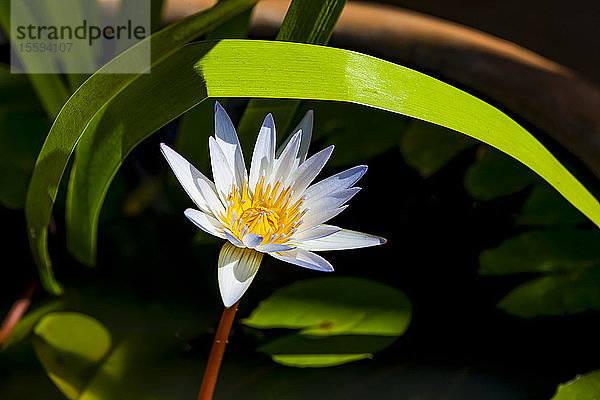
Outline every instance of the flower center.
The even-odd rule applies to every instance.
[[[286,242],[295,232],[302,222],[302,218],[307,210],[301,211],[303,197],[291,204],[294,194],[291,186],[283,187],[281,179],[272,188],[270,183],[264,188],[264,176],[256,185],[254,192],[250,192],[246,181],[241,189],[235,185],[227,199],[226,213],[224,220],[234,236],[240,240],[248,233],[253,233],[263,238],[262,244]]]
[[[243,212],[240,218],[248,225],[248,230],[253,233],[257,234],[263,238],[268,232],[277,230],[279,224],[278,223],[280,218],[278,213],[271,209],[261,206],[253,207],[248,209]]]

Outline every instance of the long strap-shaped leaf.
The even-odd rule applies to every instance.
[[[67,246],[70,253],[81,262],[88,265],[95,265],[96,258],[98,211],[97,204],[90,203],[87,158],[96,151],[94,142],[85,138],[79,142],[68,188],[66,204],[66,216]],[[289,7],[277,38],[281,41],[290,41],[326,45],[347,0],[293,0]],[[301,100],[261,99],[252,99],[246,108],[238,128],[242,144],[249,148],[254,144],[253,136],[267,113],[271,112],[276,117],[280,130],[285,132],[299,105]],[[189,118],[198,118],[198,113],[203,118],[213,113],[213,108],[209,103],[195,107],[186,113],[180,125],[183,129],[178,134],[178,146],[185,144],[197,144],[200,140],[204,141],[207,137],[189,129]],[[179,148],[180,153],[189,155],[202,154],[207,155],[206,142],[194,148]],[[207,39],[223,39],[221,27],[207,35]],[[246,18],[241,27],[235,28],[246,30],[250,13],[244,13],[235,18]],[[229,38],[246,38],[247,34],[236,33],[237,36],[225,36]],[[302,146],[307,146],[306,140],[310,141],[310,135],[303,135]],[[240,24],[240,21],[230,20],[232,24]]]
[[[151,48],[151,67],[181,48],[184,44],[213,29],[218,25],[253,5],[258,0],[223,0],[210,9],[187,17],[167,27],[129,49],[101,68],[100,72],[93,75],[71,96],[57,117],[39,155],[30,183],[25,208],[32,254],[39,269],[42,284],[51,293],[60,294],[62,290],[54,278],[46,243],[47,239],[47,229],[59,184],[70,157],[83,131],[88,128],[88,122],[110,101],[140,76],[133,74],[111,74],[112,71],[120,72],[123,66],[129,64],[146,55],[148,40]]]
[[[90,212],[97,215],[112,178],[129,152],[141,141],[165,124],[208,97],[244,97],[331,100],[359,103],[435,123],[466,134],[489,144],[514,157],[539,174],[596,224],[600,226],[600,206],[595,198],[528,132],[496,108],[458,89],[416,71],[356,52],[312,45],[278,42],[239,40],[225,40],[217,42],[201,42],[186,46],[154,67],[152,74],[140,76],[95,112],[89,112],[89,106],[77,98],[69,100],[56,122],[69,127],[79,115],[74,111],[85,110],[87,115],[92,114],[82,129],[63,131],[52,128],[35,170],[50,165],[63,171],[69,154],[62,143],[75,141],[82,135],[93,134],[94,150],[80,172],[88,177],[87,199]],[[35,259],[45,267],[49,266],[44,232],[54,197],[41,196],[28,204],[27,213]],[[40,175],[33,182],[29,193],[42,193],[49,188],[57,188],[60,174]],[[91,95],[84,83],[80,90]],[[62,163],[57,162],[57,153]]]
[[[326,45],[331,37],[333,30],[347,2],[346,0],[293,0],[288,9],[276,39],[279,41]],[[285,101],[268,99],[250,99],[238,126],[238,132],[243,145],[252,146],[254,142],[251,136],[259,127],[266,114],[270,112],[275,118],[280,132],[288,132],[294,116],[300,104],[299,100],[289,100]]]

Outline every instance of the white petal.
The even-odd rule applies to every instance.
[[[265,119],[260,130],[254,149],[251,164],[249,179],[249,188],[253,191],[261,176],[265,176],[265,180],[268,182],[271,175],[275,156],[275,151],[276,131],[274,121],[272,115],[268,114]]]
[[[264,254],[250,249],[240,249],[227,242],[223,246],[219,255],[218,266],[218,277],[221,296],[224,303],[225,307],[230,307],[236,303],[242,296],[249,286],[257,272]]]
[[[298,229],[298,233],[302,232],[322,223],[326,222],[336,216],[348,207],[348,205],[345,205],[336,209],[326,209],[318,210],[320,209],[310,210],[302,219],[302,224]]]
[[[261,244],[263,239],[261,236],[251,233],[247,233],[242,237],[242,241],[245,246],[249,248],[253,248]]]
[[[286,251],[294,249],[294,247],[282,244],[263,244],[265,245],[260,245],[255,248],[255,250],[265,253],[276,252]]]
[[[222,218],[226,213],[223,204],[217,195],[214,189],[209,186],[206,182],[201,179],[197,179],[197,186],[200,192],[203,196],[213,216],[218,218]]]
[[[311,210],[323,210],[336,209],[344,204],[348,201],[357,193],[362,189],[354,186],[354,188],[343,190],[336,192],[330,194],[323,197],[309,199],[304,201],[303,207],[308,208]]]
[[[224,233],[226,237],[229,241],[231,243],[235,246],[237,247],[244,248],[246,247],[242,242],[233,235],[229,229],[225,228],[224,231]]]
[[[300,165],[293,175],[292,180],[294,184],[293,188],[295,195],[292,201],[295,201],[302,196],[309,185],[321,171],[333,152],[334,146],[332,145],[311,156],[310,158]]]
[[[299,124],[286,139],[278,149],[277,153],[278,158],[290,140],[297,132],[301,131],[301,141],[298,153],[296,159],[296,166],[304,162],[308,153],[309,148],[312,136],[314,116],[313,110],[309,110],[305,115],[302,120]]]
[[[290,238],[290,241],[295,242],[299,242],[316,239],[328,236],[340,231],[342,229],[336,226],[328,225],[318,225],[311,228],[301,232],[297,233]]]
[[[221,222],[211,216],[206,214],[201,211],[189,208],[185,210],[184,215],[198,227],[208,233],[221,238],[226,238],[225,234],[223,232],[223,226]]]
[[[234,175],[230,168],[225,155],[219,145],[214,138],[209,137],[209,148],[211,161],[211,165],[217,191],[221,199],[225,202],[231,191],[232,187],[236,183]]]
[[[350,188],[353,185],[363,176],[367,169],[367,166],[356,166],[327,178],[311,186],[305,191],[304,195],[306,199],[314,199],[322,197],[338,191]]]
[[[210,212],[207,202],[197,186],[197,179],[204,180],[214,193],[215,188],[214,184],[205,176],[201,173],[191,164],[187,160],[165,144],[161,143],[160,145],[162,152],[179,181],[192,200],[203,212]]]
[[[234,173],[236,183],[240,188],[244,181],[248,179],[242,151],[237,133],[227,113],[217,101],[215,104],[215,136],[216,140],[224,154],[231,171]]]
[[[292,138],[278,159],[274,162],[274,171],[269,182],[273,185],[282,177],[284,181],[282,187],[286,186],[291,175],[295,160],[300,144],[301,132],[297,132]]]
[[[295,249],[277,253],[268,253],[273,257],[286,262],[301,266],[305,268],[327,272],[331,272],[334,270],[332,265],[322,257],[309,251],[301,249]]]
[[[303,241],[295,244],[300,248],[315,251],[338,250],[343,250],[360,248],[384,244],[386,243],[386,239],[378,236],[372,235],[350,230],[342,229],[340,231],[328,236],[312,240]]]

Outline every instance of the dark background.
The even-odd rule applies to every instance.
[[[597,1],[589,0],[557,1],[529,0],[525,1],[513,0],[500,1],[482,0],[437,1],[433,0],[384,0],[380,3],[394,4],[405,8],[465,25],[515,43],[574,70],[597,84],[600,84],[600,71],[597,67],[600,63],[600,36],[597,31],[600,24],[600,6]]]
[[[528,320],[510,316],[496,308],[496,303],[517,284],[529,277],[479,277],[477,258],[481,250],[494,246],[519,231],[513,221],[528,191],[485,204],[474,202],[463,189],[464,170],[475,160],[475,150],[465,152],[427,181],[405,164],[396,148],[369,161],[369,171],[359,185],[365,189],[352,201],[350,209],[334,220],[337,225],[379,234],[389,239],[388,245],[378,248],[328,254],[339,274],[370,278],[397,287],[407,294],[413,305],[413,320],[406,334],[390,347],[369,360],[329,369],[299,370],[279,366],[254,351],[256,336],[242,328],[235,329],[217,392],[217,398],[330,399],[367,398],[444,399],[550,399],[558,384],[600,366],[597,339],[600,335],[597,311],[565,317],[547,317]],[[220,309],[215,278],[201,268],[215,260],[217,248],[210,244],[183,250],[195,232],[178,211],[190,205],[180,198],[166,207],[160,201],[136,217],[104,219],[99,236],[100,257],[98,270],[88,270],[75,263],[65,251],[63,223],[63,200],[59,196],[50,243],[59,278],[74,287],[92,282],[107,292],[125,289],[142,302],[168,297],[193,303],[207,318],[207,326],[180,352],[193,360],[205,358]],[[600,35],[600,3],[593,1],[396,1],[390,3],[457,22],[514,42],[573,69],[600,85]],[[36,273],[27,246],[23,212],[0,209],[2,262],[0,284],[0,309],[3,313]],[[240,315],[245,316],[277,287],[320,274],[271,261],[267,257],[241,308]],[[126,187],[136,187],[146,174],[167,174],[166,165],[156,150],[159,141],[172,139],[174,124],[144,143],[130,156],[120,175]],[[39,368],[41,386],[26,388],[24,393],[40,393],[37,399],[61,398]],[[0,357],[0,371],[12,370]],[[323,176],[338,172],[339,168],[325,169]],[[318,141],[311,146],[312,151],[324,147]],[[46,296],[39,292],[34,300],[42,301]],[[8,50],[2,46],[4,62]]]

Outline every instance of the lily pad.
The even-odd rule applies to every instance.
[[[600,370],[596,370],[586,374],[578,376],[574,379],[566,383],[559,385],[556,393],[552,398],[552,400],[587,400],[600,398]]]
[[[567,315],[592,309],[600,310],[600,265],[595,267],[580,269],[562,273],[550,275],[532,280],[521,285],[511,291],[498,303],[498,307],[509,313],[520,317],[527,318],[544,315]]]
[[[111,348],[111,335],[104,326],[94,318],[83,314],[71,312],[58,312],[48,314],[41,319],[34,329],[35,336],[33,342],[36,354],[50,378],[68,399],[77,399],[86,387],[89,380],[93,377],[96,366],[109,352]]]
[[[355,335],[315,336],[296,333],[281,337],[262,346],[257,350],[271,355],[273,360],[284,365],[298,367],[326,367],[339,365],[358,360],[370,358],[377,352],[386,348],[396,340],[397,336]]]
[[[313,279],[299,282],[278,290],[271,296],[260,304],[243,323],[250,327],[263,329],[274,328],[298,329],[299,332],[279,338],[260,347],[260,351],[270,354],[274,361],[286,365],[302,367],[319,367],[336,365],[369,357],[388,346],[404,333],[409,324],[411,316],[410,302],[402,292],[384,284],[364,279],[347,277]]]
[[[600,309],[600,236],[600,232],[593,230],[584,230],[567,229],[548,231],[530,231],[509,239],[497,247],[483,252],[480,256],[480,275],[504,275],[520,273],[538,273],[544,275],[522,284],[511,291],[499,302],[498,307],[511,314],[527,318],[543,315],[562,315],[580,312],[590,309]]]
[[[28,337],[32,333],[35,326],[46,314],[61,310],[65,307],[64,301],[60,300],[55,300],[48,303],[44,304],[29,312],[22,318],[17,323],[1,348],[3,351],[16,344],[21,342]]]
[[[596,230],[584,230],[567,229],[563,230],[543,231],[530,231],[511,238],[494,248],[483,251],[480,256],[480,275],[503,275],[526,272],[545,272],[566,270],[590,266],[600,262],[600,232]]]

